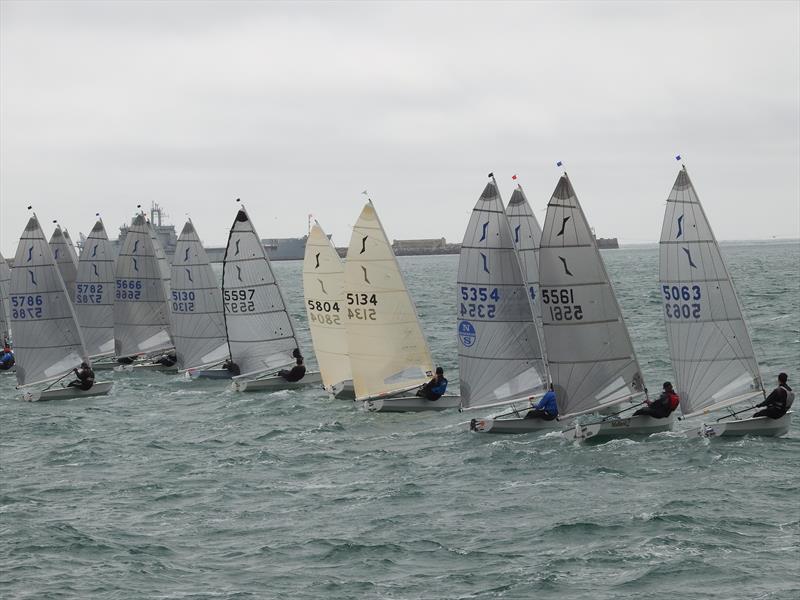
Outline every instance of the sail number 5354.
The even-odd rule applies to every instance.
[[[499,290],[495,288],[481,287],[461,286],[460,290],[461,294],[460,313],[461,317],[494,319],[496,312],[496,305],[489,301],[497,302],[500,298]]]

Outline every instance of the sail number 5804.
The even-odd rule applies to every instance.
[[[584,316],[582,310],[582,306],[574,302],[574,290],[571,288],[554,288],[552,289],[541,289],[541,295],[542,303],[549,306],[549,312],[551,321],[561,321],[582,320]]]

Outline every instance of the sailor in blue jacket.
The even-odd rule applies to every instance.
[[[436,376],[417,390],[416,395],[432,401],[438,400],[446,392],[448,380],[443,375],[443,367],[436,367]]]
[[[553,385],[551,383],[549,389],[535,406],[526,414],[525,419],[541,419],[550,421],[556,418],[558,414],[556,395],[553,389]]]
[[[14,366],[15,362],[15,358],[13,353],[7,345],[0,353],[0,370],[7,370]]]

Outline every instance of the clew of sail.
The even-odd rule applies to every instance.
[[[564,417],[608,407],[632,399],[645,390],[641,372],[621,311],[593,235],[568,177],[563,174],[549,202],[544,224],[539,255],[542,318],[548,361],[560,415]]]
[[[459,262],[457,292],[460,384],[462,407],[469,408],[495,405],[543,392],[546,380],[546,370],[536,330],[532,305],[512,233],[496,183],[492,180],[486,186],[474,208],[462,243]]]
[[[187,221],[178,240],[171,269],[171,324],[179,369],[200,368],[217,364],[228,358],[228,349],[223,312],[222,294],[216,276],[213,272],[206,253],[192,222]]]
[[[392,248],[372,203],[368,200],[354,226],[345,267],[345,306],[342,307],[356,398],[360,400],[403,392],[425,383],[433,374],[432,358],[418,318],[415,305],[409,293]]]
[[[11,338],[10,323],[11,311],[9,294],[10,290],[11,272],[5,259],[0,254],[0,343],[7,343]]]
[[[680,399],[682,413],[687,416],[727,405],[734,399],[764,392],[753,348],[732,281],[700,201],[684,166],[679,173],[667,201],[660,242],[660,295],[664,305],[664,312],[670,355],[676,380],[675,387]]]
[[[329,389],[335,385],[352,379],[344,320],[346,305],[344,293],[344,265],[335,248],[318,223],[314,223],[307,239],[303,269],[304,296],[311,335],[324,386]]]
[[[283,297],[262,244],[243,205],[238,212],[231,228],[223,265],[222,291],[225,323],[231,360],[239,367],[241,378],[252,378],[267,371],[280,368],[294,362],[292,352],[298,345],[293,323],[287,311]]]
[[[65,238],[63,230],[58,224],[50,239],[49,244],[53,255],[67,290],[69,291],[70,299],[74,301],[75,285],[77,277],[77,267],[78,263],[72,243]]]
[[[87,351],[92,358],[112,355],[114,351],[114,317],[113,312],[115,287],[115,256],[113,247],[107,236],[102,221],[98,219],[84,244],[78,265],[76,282],[73,290],[74,308],[83,333]]]
[[[115,342],[115,355],[126,356],[151,353],[172,348],[168,301],[169,287],[165,281],[157,253],[159,246],[155,246],[151,228],[142,214],[137,214],[129,229],[115,264],[115,300],[113,309]]]
[[[10,286],[11,308],[11,322],[15,337],[16,373],[18,384],[24,386],[53,381],[66,375],[88,358],[74,310],[52,252],[35,215],[29,221],[20,239],[14,261]]]

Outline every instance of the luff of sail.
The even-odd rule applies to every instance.
[[[73,242],[67,229],[65,227],[63,230],[63,234],[67,247],[67,251],[72,259],[73,263],[77,268],[79,259],[74,242]]]
[[[537,330],[537,340],[546,368],[546,350],[543,336],[540,300],[538,256],[542,233],[541,228],[528,202],[521,185],[517,185],[509,201],[506,211],[507,216],[513,235],[529,296],[533,309]]]
[[[489,181],[473,209],[462,243],[459,262],[457,293],[460,383],[462,406],[469,408],[501,403],[526,397],[544,391],[546,372],[539,346],[532,308],[513,236],[496,183]]]
[[[565,173],[560,179],[549,202],[540,246],[539,261],[543,327],[550,372],[556,393],[559,411],[562,416],[593,411],[625,401],[645,390],[640,368],[612,286],[588,223],[568,177]]]
[[[11,339],[10,324],[10,300],[9,296],[10,288],[11,272],[6,261],[2,255],[0,255],[0,343],[6,343]]]
[[[53,255],[71,300],[74,300],[74,286],[77,276],[77,260],[74,249],[71,243],[67,241],[60,226],[58,224],[50,239],[49,244]]]
[[[354,227],[345,264],[345,327],[356,399],[362,400],[378,396],[396,394],[425,383],[433,374],[432,358],[418,318],[414,303],[408,291],[393,250],[371,201],[367,201]]]
[[[660,295],[663,302],[668,344],[675,377],[675,388],[680,398],[682,414],[688,415],[724,405],[748,395],[762,392],[762,384],[752,344],[732,281],[712,230],[686,169],[682,167],[667,200],[660,241]]]
[[[217,278],[213,272],[206,253],[192,222],[187,221],[178,240],[171,268],[171,322],[179,369],[199,368],[219,364],[228,357],[228,349],[223,312],[222,294]]]
[[[223,278],[222,285],[225,322],[231,359],[239,368],[241,378],[254,377],[268,371],[293,363],[292,351],[299,347],[293,324],[263,246],[243,205],[238,212],[230,231],[223,264]]]
[[[151,233],[151,228],[141,213],[133,219],[115,264],[115,299],[113,312],[114,316],[115,352],[118,357],[152,353],[173,347],[169,319],[168,288],[165,284]]]
[[[56,380],[69,373],[88,358],[74,310],[52,252],[37,219],[34,215],[29,220],[19,242],[12,271],[10,291],[11,303],[11,322],[15,337],[16,373],[18,384],[24,386]]]
[[[115,255],[101,220],[97,220],[84,244],[78,265],[77,276],[74,286],[73,295],[75,311],[82,330],[87,351],[92,358],[111,355],[114,351],[114,317],[113,313],[115,276]]]
[[[352,378],[344,320],[346,309],[344,290],[344,265],[335,248],[318,223],[316,221],[309,234],[306,244],[303,273],[304,296],[310,331],[316,356],[324,386],[328,389]]]

